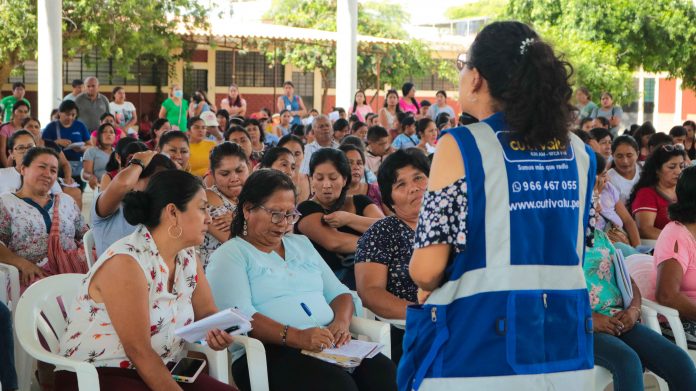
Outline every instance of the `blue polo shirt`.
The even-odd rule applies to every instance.
[[[44,129],[42,133],[42,139],[47,140],[54,141],[62,138],[71,140],[73,143],[78,142],[88,142],[90,139],[90,134],[86,126],[80,120],[75,120],[73,124],[68,129],[62,126],[59,121],[50,122]],[[68,161],[80,161],[84,153],[72,150],[64,149],[63,151]]]

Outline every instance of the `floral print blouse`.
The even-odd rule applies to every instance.
[[[203,264],[204,269],[206,268],[209,261],[210,256],[216,249],[220,247],[222,243],[209,232],[205,236],[204,241],[200,247],[200,260]],[[219,196],[223,203],[224,204],[218,207],[223,209],[230,213],[234,214],[236,210],[236,205],[220,192],[218,188],[214,185],[209,189]]]
[[[49,231],[43,215],[36,207],[12,193],[0,194],[0,242],[4,243],[15,255],[22,257],[33,263],[40,263],[47,256]],[[80,211],[73,199],[68,196],[59,196],[60,240],[63,248],[69,250],[75,250],[88,228],[83,219]],[[50,208],[46,210],[49,219],[53,217],[53,207],[51,202]]]
[[[135,258],[141,268],[147,282],[149,293],[149,314],[151,345],[165,364],[176,361],[182,352],[184,341],[175,334],[175,330],[194,321],[194,313],[192,303],[192,296],[197,285],[196,256],[194,247],[180,251],[176,258],[175,275],[171,293],[166,290],[170,271],[161,257],[148,229],[140,224],[133,233],[113,244],[99,259],[86,276],[68,313],[66,330],[60,341],[60,355],[74,359],[89,362],[98,367],[134,368],[133,364],[128,358],[103,303],[97,303],[90,299],[88,290],[92,277],[101,266],[115,255],[122,254]]]
[[[436,244],[451,244],[457,252],[464,251],[467,239],[467,230],[466,223],[468,212],[467,187],[466,178],[463,177],[453,183],[437,191],[429,191],[425,193],[419,216],[415,239],[415,248],[421,248]]]
[[[604,314],[602,315],[612,316],[624,309],[622,296],[617,284],[613,259],[616,253],[616,250],[604,232],[600,230],[594,230],[594,247],[586,247],[585,259],[583,267],[588,291],[590,296],[590,304],[593,312]]]

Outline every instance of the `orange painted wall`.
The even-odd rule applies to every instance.
[[[659,104],[658,108],[660,113],[674,113],[675,111],[676,80],[672,79],[659,79]]]
[[[682,104],[682,120],[686,120],[687,115],[691,115],[696,114],[696,91],[689,89],[683,91]]]

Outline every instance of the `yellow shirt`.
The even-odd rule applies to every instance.
[[[209,156],[210,152],[216,145],[215,141],[203,140],[198,143],[191,143],[189,147],[190,149],[190,154],[189,165],[191,174],[202,177],[208,172],[210,163],[209,162]]]

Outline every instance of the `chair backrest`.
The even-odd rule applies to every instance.
[[[18,301],[15,317],[15,325],[18,339],[23,348],[31,355],[35,357],[45,351],[38,337],[37,330],[42,335],[48,345],[50,352],[56,354],[59,349],[59,339],[65,331],[66,321],[64,313],[69,309],[85,276],[84,274],[60,274],[42,279],[29,286]]]
[[[95,262],[94,253],[93,249],[95,248],[95,243],[92,230],[90,229],[84,234],[83,239],[83,243],[87,262],[89,269],[93,266]]]
[[[16,267],[4,263],[0,263],[0,302],[5,303],[12,312],[17,304],[20,294],[19,273]]]
[[[655,300],[656,280],[656,270],[653,259],[653,256],[645,254],[635,254],[625,258],[625,261],[628,271],[640,290],[642,296],[650,300]]]

